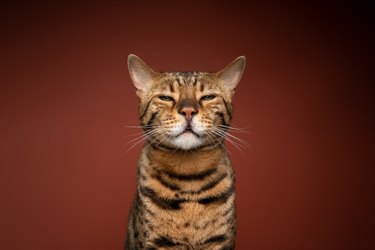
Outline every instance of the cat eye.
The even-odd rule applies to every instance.
[[[204,100],[205,101],[214,99],[216,96],[214,95],[204,95],[206,96],[202,96],[200,99],[200,100]]]
[[[165,96],[161,95],[163,96],[159,96],[159,100],[160,99],[164,101],[173,101],[175,100],[171,97],[169,96]]]

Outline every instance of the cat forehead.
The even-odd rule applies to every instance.
[[[196,86],[198,82],[202,84],[208,83],[211,82],[212,78],[211,73],[203,72],[192,71],[188,72],[166,72],[161,74],[160,82],[165,82],[170,82],[168,83],[174,82],[181,86]]]

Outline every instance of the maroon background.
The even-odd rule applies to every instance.
[[[160,70],[190,70],[217,71],[239,55],[246,55],[249,61],[236,95],[234,124],[240,127],[249,127],[250,134],[239,135],[253,146],[241,152],[229,145],[237,177],[238,233],[236,249],[374,249],[374,195],[372,191],[374,152],[372,131],[374,124],[372,93],[374,40],[370,39],[370,7],[363,4],[350,5],[304,4],[260,4],[218,3],[213,1],[145,4],[108,1],[104,4],[17,4],[1,6],[0,173],[0,248],[5,250],[24,249],[51,250],[97,250],[122,249],[130,204],[135,190],[136,165],[140,147],[127,151],[126,143],[134,137],[124,137],[141,131],[124,127],[137,124],[137,100],[127,71],[126,56],[133,52]]]

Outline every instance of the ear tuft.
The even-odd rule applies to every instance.
[[[137,56],[131,53],[128,57],[128,67],[130,76],[134,85],[137,90],[141,92],[145,92],[149,88],[153,81],[155,77],[158,73],[149,66],[144,62]]]
[[[240,56],[224,68],[218,72],[217,73],[218,78],[222,85],[224,87],[228,90],[233,91],[236,87],[241,79],[245,67],[246,61],[246,60],[245,56]]]

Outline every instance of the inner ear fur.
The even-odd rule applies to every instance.
[[[155,78],[159,73],[148,65],[141,59],[137,56],[131,53],[128,57],[128,68],[130,76],[132,80],[133,84],[137,90],[137,94],[138,93],[146,92],[148,90]]]
[[[224,88],[230,91],[232,91],[236,88],[238,84],[241,79],[245,66],[246,62],[246,60],[245,56],[241,56],[237,58],[224,68],[223,69],[216,73],[218,78],[220,82]]]

